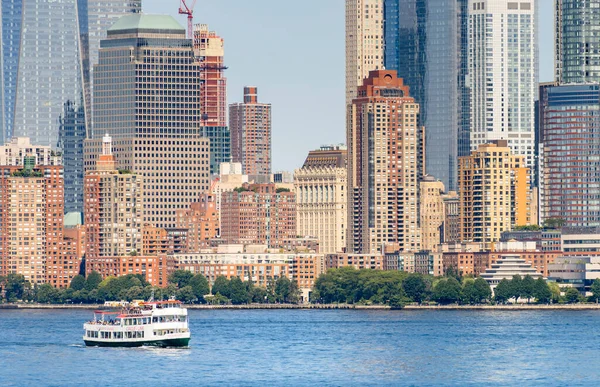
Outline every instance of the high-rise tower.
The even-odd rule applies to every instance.
[[[363,80],[368,77],[371,70],[383,69],[384,53],[383,30],[383,0],[346,0],[345,14],[346,42],[346,105],[350,105],[357,94],[357,88],[363,84]]]
[[[229,116],[231,136],[231,150],[233,162],[241,162],[244,174],[248,175],[265,177],[271,175],[271,104],[259,103],[257,95],[257,88],[249,86],[244,88],[244,102],[230,104]]]
[[[384,12],[385,68],[389,70],[398,70],[398,75],[410,89],[410,93],[420,105],[421,124],[427,128],[426,135],[426,173],[440,180],[451,190],[456,189],[457,181],[457,156],[469,155],[469,91],[465,84],[468,67],[468,0],[384,0]]]
[[[89,130],[93,129],[91,125],[93,118],[92,110],[93,86],[93,66],[97,64],[101,40],[106,38],[108,29],[121,17],[128,14],[141,12],[142,0],[78,0],[80,17],[79,21],[82,52],[81,51],[84,85],[84,91],[88,121]]]
[[[56,146],[59,132],[59,118],[63,112],[65,102],[80,103],[82,93],[82,75],[80,59],[79,18],[78,7],[81,0],[48,1],[44,0],[2,0],[0,10],[2,21],[1,68],[2,88],[1,109],[3,132],[7,139],[14,136],[29,137],[34,144]]]
[[[579,83],[600,82],[600,0],[556,0],[555,6],[556,24],[556,67],[557,81],[563,84]]]
[[[419,251],[421,243],[419,224],[419,180],[423,175],[424,154],[423,149],[424,128],[419,125],[419,106],[409,94],[409,88],[396,75],[396,71],[386,70],[372,71],[358,91],[358,95],[348,107],[348,131],[347,135],[348,147],[348,227],[347,250],[352,253],[370,253],[380,250],[383,245],[390,244],[398,245],[402,251]]]
[[[535,147],[534,128],[535,107],[534,102],[537,96],[538,66],[537,21],[537,0],[469,0],[469,84],[471,92],[471,149],[476,150],[478,146],[496,140],[507,140],[513,154],[526,156],[526,165],[533,171]]]
[[[200,67],[195,59],[191,40],[186,38],[186,30],[170,16],[134,14],[120,18],[107,32],[107,38],[101,41],[99,62],[94,68],[94,131],[92,137],[85,142],[85,168],[91,170],[100,151],[101,137],[105,132],[113,138],[114,153],[119,168],[143,175],[145,183],[144,196],[145,221],[157,227],[166,228],[176,227],[176,210],[188,208],[190,203],[198,200],[200,193],[209,189],[209,141],[202,136],[201,118]]]

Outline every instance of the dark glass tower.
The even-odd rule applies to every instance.
[[[58,146],[61,150],[63,154],[64,178],[65,189],[64,193],[65,213],[74,212],[83,212],[83,189],[84,167],[84,142],[86,135],[86,118],[83,104],[81,100],[78,104],[68,101],[64,104],[64,111],[60,119],[60,126]]]
[[[600,0],[557,0],[555,4],[557,19],[556,37],[557,69],[558,81],[563,84],[578,83],[600,82]]]
[[[410,93],[421,106],[420,123],[425,126],[426,140],[426,173],[443,181],[447,189],[455,190],[457,182],[457,156],[469,155],[469,93],[466,87],[466,77],[468,69],[468,0],[384,0],[385,25],[384,29],[385,49],[385,69],[397,70],[399,75],[410,88]]]

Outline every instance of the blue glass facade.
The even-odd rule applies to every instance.
[[[2,21],[2,44],[0,48],[2,65],[0,68],[2,87],[2,96],[0,100],[2,104],[0,124],[0,138],[3,143],[12,137],[16,91],[19,56],[21,34],[22,12],[22,0],[2,0],[0,4],[0,10]]]
[[[74,212],[78,212],[83,213],[83,190],[84,168],[84,141],[86,137],[86,128],[85,113],[82,101],[76,104],[68,100],[64,106],[64,111],[60,119],[59,141],[58,146],[61,150],[63,155],[64,177],[64,201],[65,213]]]
[[[447,189],[455,190],[457,181],[457,157],[469,154],[469,92],[465,85],[468,68],[468,0],[384,0],[384,13],[385,65],[386,69],[397,70],[399,75],[410,88],[410,93],[421,106],[420,123],[425,126],[426,138],[426,173],[443,181]]]
[[[210,139],[210,171],[211,175],[219,175],[220,171],[220,164],[226,162],[231,162],[231,139],[230,132],[227,126],[204,126],[202,129],[202,136]]]

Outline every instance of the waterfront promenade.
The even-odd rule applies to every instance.
[[[454,310],[508,311],[545,310],[600,310],[600,304],[585,303],[587,304],[550,304],[552,305],[524,304],[490,305],[407,305],[401,310],[429,310],[433,311]],[[387,310],[392,309],[388,306],[380,305],[325,304],[249,304],[245,305],[187,305],[187,309],[198,310],[268,310],[297,309],[328,310],[332,309],[355,310]],[[86,310],[107,309],[116,309],[113,307],[109,307],[98,304],[83,304],[79,305],[71,304],[32,304],[0,304],[0,310],[5,309],[82,309]]]

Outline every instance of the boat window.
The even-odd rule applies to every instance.
[[[158,322],[158,318],[157,317],[153,317],[152,320],[154,323]]]
[[[123,335],[123,333],[121,332],[114,332],[114,338],[117,339],[122,339]]]

